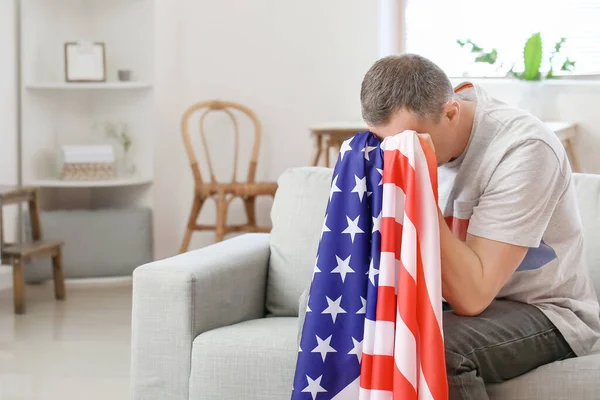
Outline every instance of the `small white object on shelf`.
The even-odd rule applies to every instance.
[[[54,82],[37,82],[26,84],[25,87],[30,90],[144,90],[152,88],[152,83],[143,81],[131,81],[129,82],[116,82],[94,83],[76,83]]]

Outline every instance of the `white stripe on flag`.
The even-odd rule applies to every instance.
[[[422,369],[420,365],[419,368],[419,383],[418,400],[434,400],[433,396],[431,393],[427,383]]]
[[[365,318],[365,331],[363,341],[363,354],[374,355],[381,355],[394,356],[394,336],[395,326],[394,322],[386,321],[373,321]]]
[[[371,390],[360,388],[360,394],[357,400],[393,400],[393,392],[391,391],[375,390]]]
[[[386,137],[382,145],[382,150],[387,151],[392,150],[390,151],[398,150],[408,158],[410,164],[414,169],[415,165],[414,160],[414,155],[412,152],[412,138],[416,137],[416,132],[412,131],[405,131],[401,134],[397,134],[393,136]]]
[[[416,347],[416,340],[412,333],[408,328],[398,313],[397,312],[395,341],[394,361],[399,371],[411,384],[416,390],[417,384],[417,361],[416,356],[417,352]]]
[[[396,222],[402,224],[402,217],[404,213],[405,201],[405,194],[401,188],[392,183],[383,183],[383,190],[382,213],[382,218],[395,218]]]
[[[378,282],[379,286],[396,287],[397,281],[397,273],[399,266],[399,261],[395,259],[395,253],[391,252],[381,252],[380,255],[379,278]]]
[[[394,342],[395,324],[394,322],[378,320],[374,322],[375,328],[375,339],[373,351],[374,351],[373,355],[379,355],[394,356]]]
[[[416,282],[417,250],[417,235],[415,227],[406,214],[404,214],[402,241],[402,250],[400,255],[403,266]]]
[[[364,332],[363,343],[363,354],[374,354],[375,332],[375,321],[365,318]]]
[[[419,215],[419,221],[423,225],[416,228],[421,233],[425,232],[429,233],[420,235],[420,252],[422,259],[425,280],[430,302],[434,311],[439,328],[443,336],[442,311],[442,307],[439,300],[442,298],[442,293],[440,273],[441,269],[441,262],[439,236],[439,226],[438,209],[432,189],[432,185],[428,170],[427,161],[424,152],[418,142],[416,135],[414,139],[416,141],[413,147],[416,149],[416,185],[417,195],[421,205],[418,209]]]

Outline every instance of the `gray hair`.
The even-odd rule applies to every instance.
[[[395,112],[401,109],[405,108],[418,118],[431,120],[435,123],[439,122],[443,108],[447,102],[453,98],[453,89],[448,77],[436,64],[421,56],[413,54],[407,54],[399,56],[388,56],[377,61],[369,70],[364,77],[361,88],[361,98],[362,116],[366,123],[376,126],[388,123]]]

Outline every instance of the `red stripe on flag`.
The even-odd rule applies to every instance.
[[[438,204],[438,190],[437,161],[434,150],[430,146],[428,142],[423,139],[419,138],[420,142],[426,158],[430,180],[431,183],[436,205]]]
[[[406,378],[398,369],[394,364],[394,398],[405,400],[415,400],[418,398],[416,390],[412,385]],[[400,396],[396,396],[396,393],[400,393]]]
[[[392,391],[394,382],[392,371],[395,369],[394,359],[393,356],[379,355],[372,355],[363,353],[361,366],[360,387],[369,390],[381,390]]]
[[[402,240],[402,225],[396,222],[396,219],[392,217],[381,218],[381,252],[387,252],[394,253],[396,260],[400,258],[400,244]]]
[[[418,333],[417,322],[417,308],[414,301],[403,301],[403,299],[417,299],[417,285],[412,277],[401,263],[398,275],[398,292],[402,295],[397,297],[397,307],[401,318],[416,339]]]
[[[379,285],[378,288],[376,314],[376,321],[382,321],[395,322],[397,313],[396,308],[396,298],[395,287],[387,286],[383,286]]]
[[[417,252],[417,318],[420,336],[419,339],[420,344],[418,347],[421,354],[421,367],[431,393],[434,399],[446,399],[448,396],[448,386],[445,365],[445,352],[443,338],[435,313],[431,304],[424,273],[422,260],[420,252]]]

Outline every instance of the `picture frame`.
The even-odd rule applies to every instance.
[[[86,42],[81,41],[77,42],[67,42],[64,46],[65,72],[65,80],[70,83],[93,82],[106,82],[106,57],[105,44],[101,42]]]

